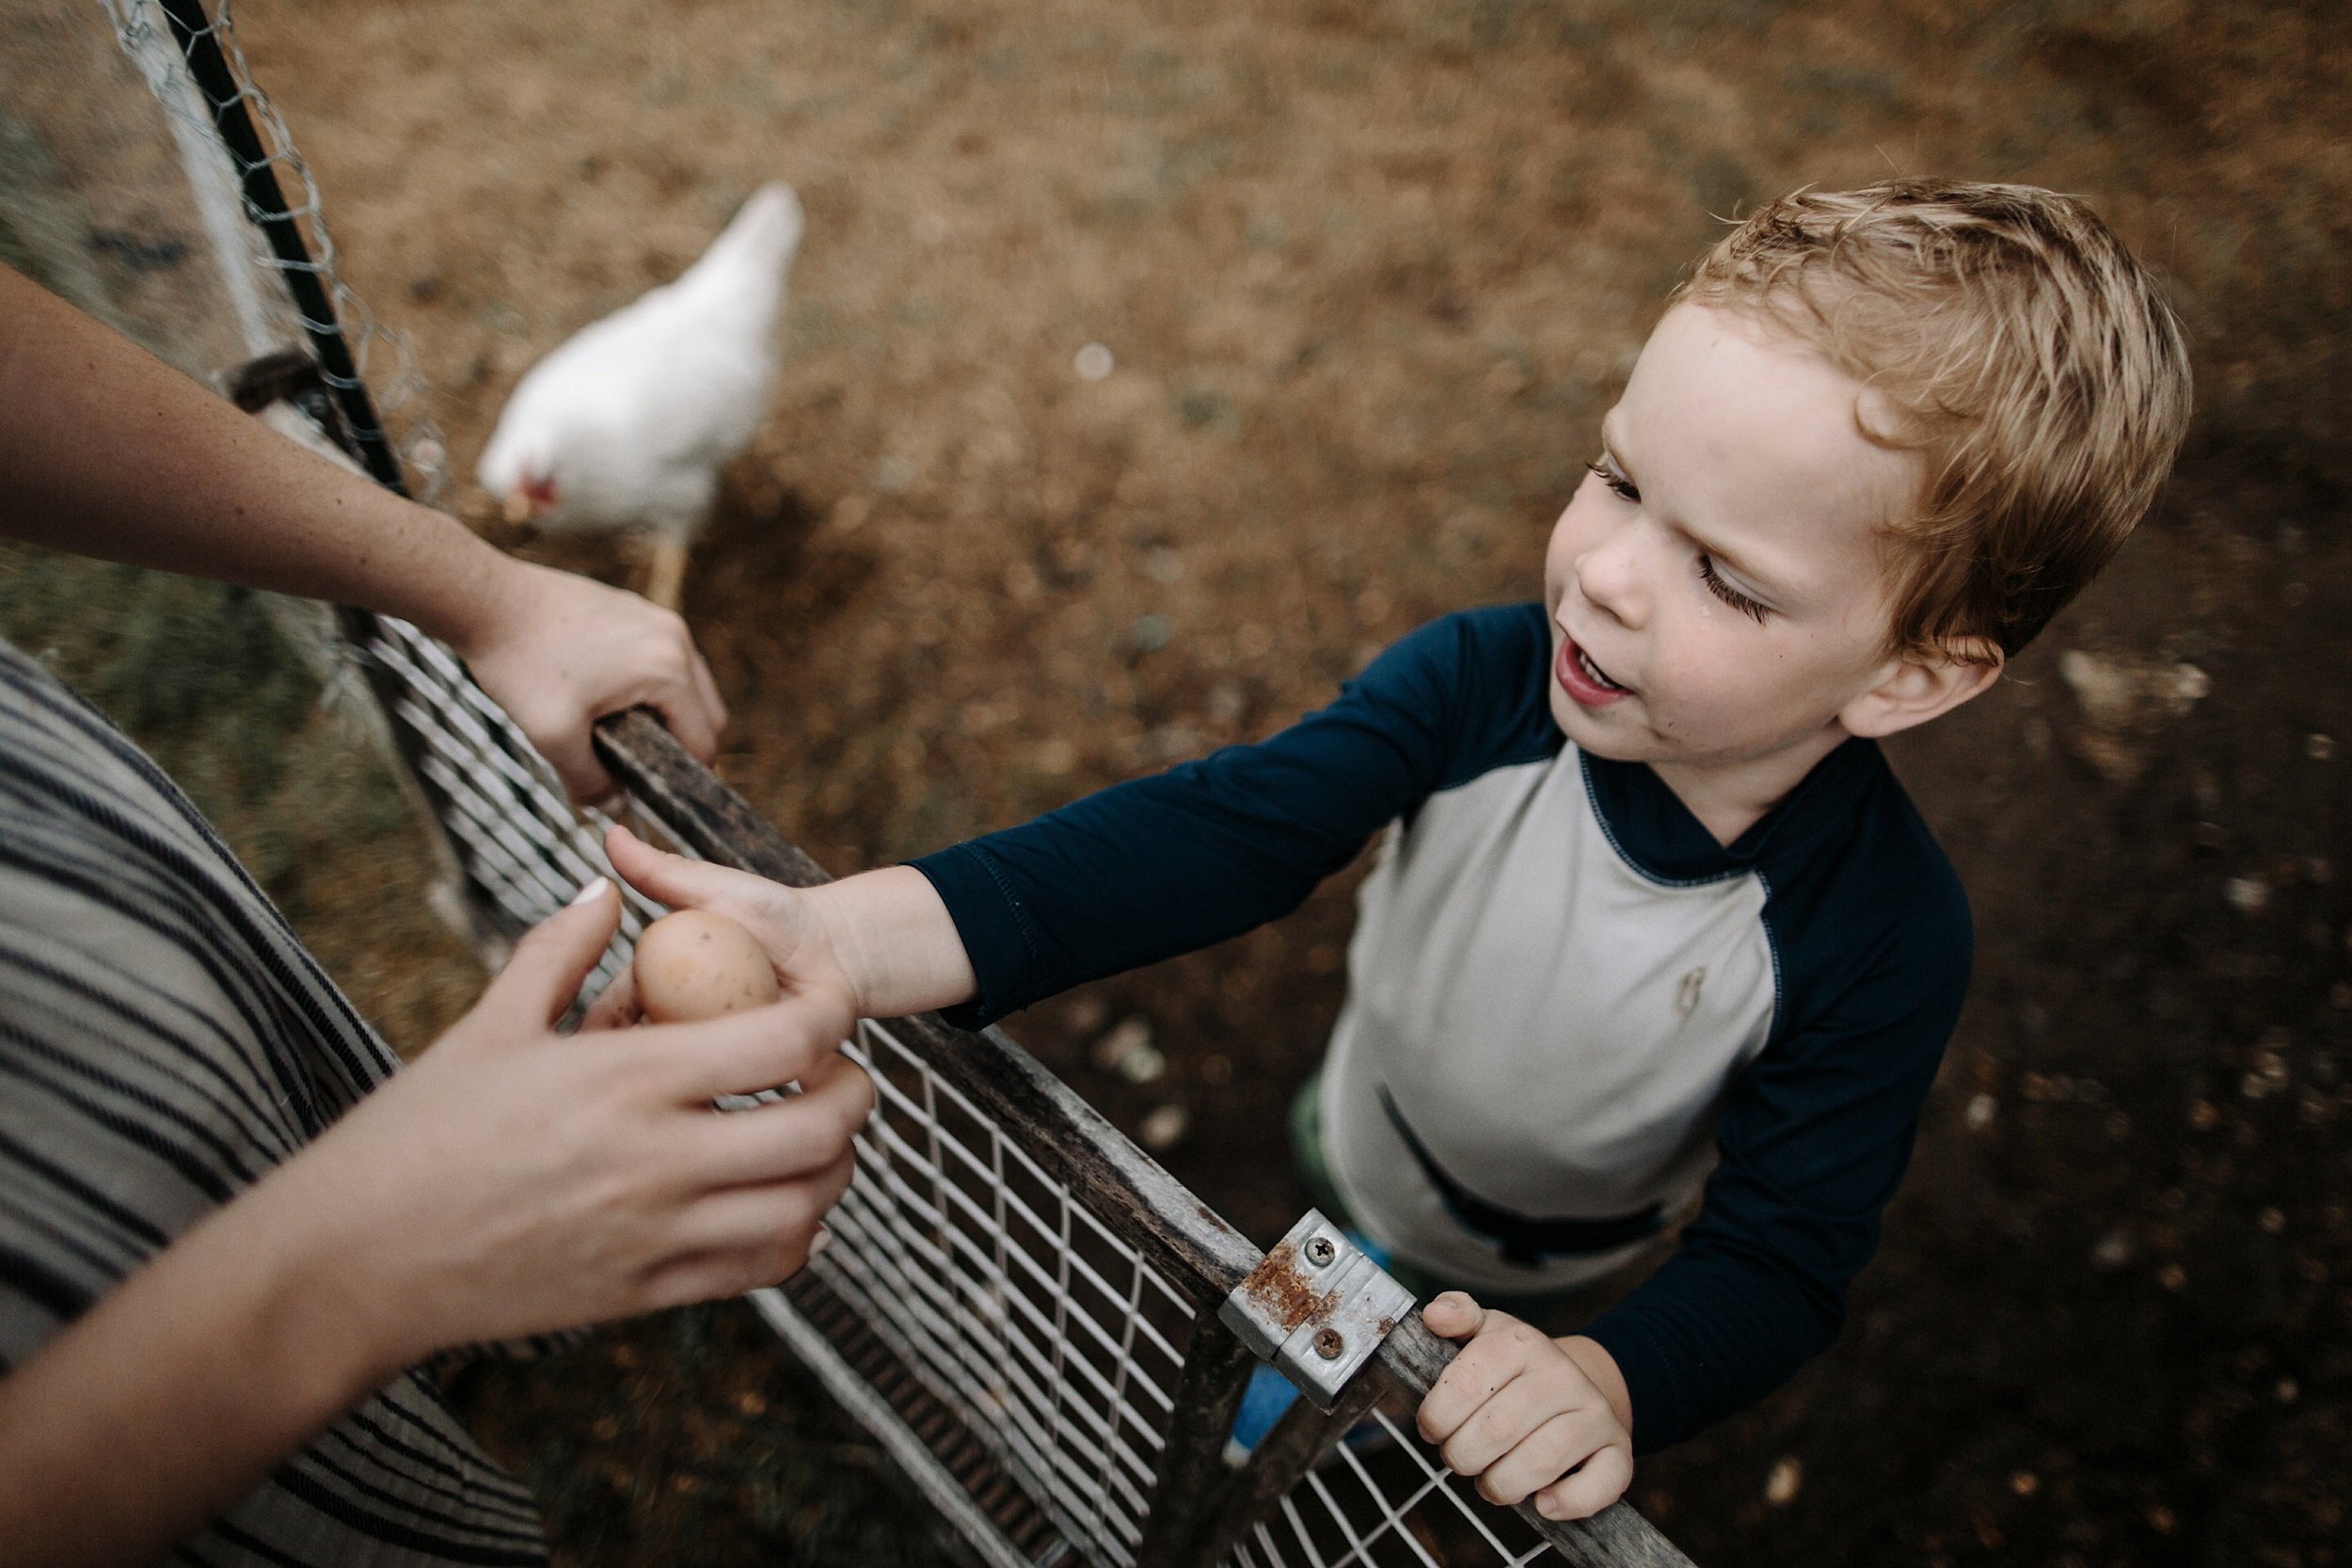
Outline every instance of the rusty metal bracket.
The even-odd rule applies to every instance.
[[[1220,1306],[1218,1317],[1258,1358],[1272,1362],[1320,1411],[1330,1412],[1345,1386],[1414,1305],[1413,1296],[1317,1211],[1310,1210]]]

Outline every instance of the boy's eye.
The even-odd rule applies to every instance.
[[[1697,567],[1700,578],[1709,591],[1721,600],[1761,625],[1771,612],[1766,606],[1734,587],[1720,576],[1709,555],[1703,552],[1697,556]]]
[[[1638,503],[1641,498],[1639,490],[1629,480],[1604,462],[1596,460],[1585,465],[1589,471],[1597,477],[1614,494],[1626,501]]]

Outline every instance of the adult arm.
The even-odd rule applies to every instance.
[[[592,799],[612,787],[587,741],[593,719],[640,703],[654,705],[690,752],[710,760],[725,714],[710,676],[679,618],[627,593],[505,556],[449,516],[405,500],[282,436],[18,275],[0,267],[0,531],[64,550],[357,606],[407,620],[453,647],[580,797]]]
[[[451,1344],[546,1331],[745,1291],[797,1271],[850,1175],[850,1138],[871,1106],[871,1085],[834,1047],[851,1024],[847,997],[812,987],[773,1006],[706,1023],[558,1037],[551,1030],[616,927],[620,901],[604,883],[528,937],[477,1007],[417,1063],[378,1089],[309,1148],[196,1225],[0,1383],[0,1560],[57,1565],[154,1561],[332,1419],[418,1358]],[[710,1099],[797,1079],[804,1092],[779,1103],[722,1117]]]

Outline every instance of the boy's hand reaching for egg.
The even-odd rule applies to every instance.
[[[920,872],[903,864],[798,890],[754,875],[666,853],[617,826],[607,836],[606,849],[615,870],[644,895],[673,910],[699,910],[725,917],[749,932],[766,951],[787,997],[813,987],[846,992],[858,1017],[900,1017],[965,1001],[976,992],[977,981],[958,933],[938,893]],[[593,1006],[583,1028],[606,1027],[633,1021],[639,1005],[630,977],[624,974]]]
[[[1539,1513],[1554,1521],[1586,1518],[1622,1497],[1633,1474],[1629,1402],[1614,1360],[1597,1342],[1579,1336],[1555,1340],[1510,1315],[1481,1308],[1465,1291],[1448,1291],[1429,1302],[1422,1316],[1433,1333],[1466,1343],[1423,1401],[1418,1416],[1419,1430],[1455,1472],[1477,1477],[1477,1491],[1491,1502],[1509,1506],[1532,1496]]]

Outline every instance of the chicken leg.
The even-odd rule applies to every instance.
[[[653,534],[649,542],[649,562],[644,596],[657,606],[674,611],[680,610],[683,578],[689,549],[687,540],[666,531]]]

